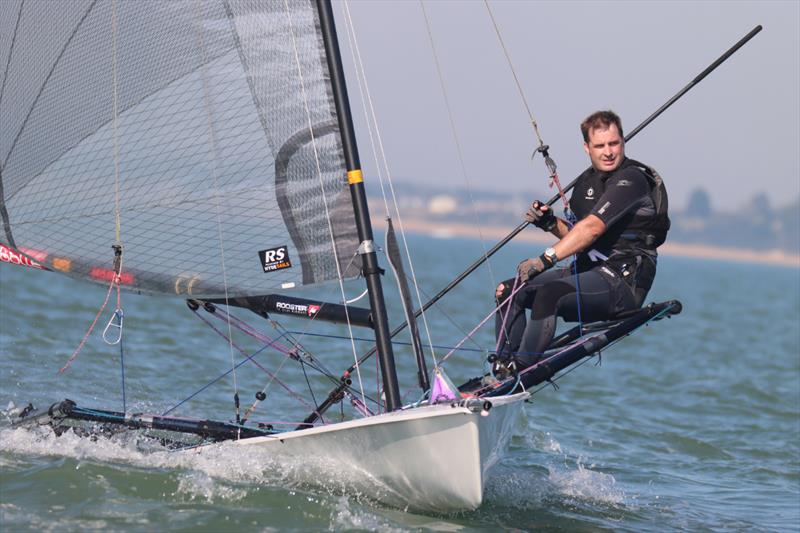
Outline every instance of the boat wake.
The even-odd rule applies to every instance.
[[[179,474],[178,479],[178,487],[175,494],[181,496],[191,501],[210,502],[222,500],[232,502],[243,500],[249,495],[249,491],[245,488],[241,488],[219,483],[211,476],[205,472],[197,471],[192,471]]]
[[[214,502],[219,501],[238,501],[263,488],[276,488],[286,490],[307,490],[332,496],[345,495],[358,502],[384,501],[401,508],[406,505],[402,496],[368,473],[311,457],[301,458],[283,456],[276,458],[266,451],[253,447],[244,453],[239,449],[232,453],[231,443],[222,443],[178,451],[169,448],[133,432],[124,432],[105,438],[96,437],[88,438],[74,433],[71,429],[58,436],[48,427],[0,428],[0,455],[13,466],[14,456],[64,458],[72,459],[78,462],[78,470],[85,463],[109,466],[126,471],[131,468],[174,471],[177,484],[174,496],[192,501]],[[309,480],[308,471],[314,472],[313,482]]]
[[[226,442],[177,451],[135,432],[125,431],[102,438],[81,436],[69,430],[57,437],[49,426],[35,427],[0,428],[0,454],[7,458],[11,456],[71,458],[81,463],[86,462],[123,469],[174,470],[176,485],[174,496],[191,501],[239,501],[264,488],[309,491],[313,493],[337,497],[345,494],[354,502],[373,504],[378,501],[400,509],[409,507],[407,499],[368,472],[314,456],[297,457],[285,456],[276,457],[268,450],[248,446],[246,451]],[[502,461],[494,468],[486,486],[486,502],[504,507],[511,501],[514,508],[540,508],[555,500],[626,507],[625,493],[617,486],[613,475],[597,471],[582,458],[572,457],[550,433],[534,430],[517,437],[509,461]],[[514,449],[523,453],[527,464],[530,450],[536,450],[535,465],[525,464],[523,468],[515,467]],[[5,415],[13,414],[13,407]]]
[[[628,509],[630,503],[624,491],[618,486],[613,475],[596,470],[594,464],[588,463],[586,457],[572,455],[549,433],[532,429],[513,444],[509,453],[509,460],[497,467],[487,485],[486,501],[490,504],[505,506],[511,503],[513,507],[521,510],[540,509],[552,509],[553,504],[612,507],[621,510]],[[532,449],[536,455],[531,457]],[[536,464],[530,464],[531,459]]]
[[[626,503],[625,493],[616,486],[616,480],[613,475],[596,471],[585,465],[579,459],[575,467],[568,467],[561,469],[553,466],[549,467],[549,474],[548,478],[553,487],[557,488],[560,493],[568,497],[594,502],[622,506]]]

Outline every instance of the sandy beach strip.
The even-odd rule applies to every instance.
[[[800,268],[800,254],[791,254],[781,250],[760,251],[749,249],[722,247],[704,244],[692,244],[669,242],[659,247],[659,254],[704,259],[776,265]],[[402,219],[402,229],[409,232],[423,234],[440,238],[450,238],[454,237],[480,239],[496,242],[508,235],[513,228],[494,226],[484,226],[479,228],[473,225],[451,222],[439,224],[417,219]],[[515,237],[515,241],[548,245],[554,243],[554,237],[535,228],[528,228]],[[380,217],[374,217],[373,224],[377,230],[385,228],[385,221]],[[396,230],[400,230],[400,223],[395,221]]]

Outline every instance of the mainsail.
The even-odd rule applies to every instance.
[[[77,277],[108,283],[118,236],[124,250],[122,283],[135,290],[207,297],[252,295],[359,274],[357,235],[316,5],[306,0],[133,1],[85,0],[58,3],[5,0],[0,19],[0,240],[49,268]]]

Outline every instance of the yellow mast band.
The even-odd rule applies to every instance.
[[[362,172],[359,168],[359,170],[354,170],[348,171],[347,175],[348,179],[348,183],[351,185],[363,182],[363,177]]]

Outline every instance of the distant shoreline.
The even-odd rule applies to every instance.
[[[675,243],[669,241],[659,248],[659,254],[665,255],[704,259],[711,259],[735,262],[756,263],[800,268],[800,254],[792,254],[779,250],[760,251],[741,248],[721,247],[699,244]],[[438,224],[417,219],[403,219],[402,226],[405,231],[443,238],[457,237],[490,239],[498,241],[508,235],[513,228],[494,226],[485,226],[478,228],[472,225],[452,222]],[[524,231],[514,239],[518,241],[542,244],[552,244],[554,238],[539,231]],[[379,228],[385,228],[385,223],[382,217],[374,217],[373,224]],[[395,220],[395,229],[400,230],[400,224]]]

